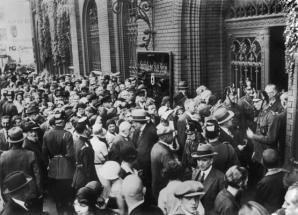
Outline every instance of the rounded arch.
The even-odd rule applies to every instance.
[[[96,0],[86,0],[84,3],[82,16],[83,32],[84,55],[85,69],[85,74],[89,74],[92,70],[100,70],[101,72],[101,64],[100,45],[99,22],[98,9],[97,5]]]

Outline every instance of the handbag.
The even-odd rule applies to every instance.
[[[57,155],[50,159],[48,167],[48,176],[49,178],[58,179],[72,179],[74,174],[74,166],[72,160],[64,155]],[[64,140],[64,133],[62,141]],[[63,145],[64,144],[61,144],[61,148]],[[61,149],[60,151],[62,151],[62,148]]]

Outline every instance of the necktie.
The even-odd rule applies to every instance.
[[[205,178],[205,176],[204,172],[201,171],[200,173],[199,180],[202,184],[203,183]]]

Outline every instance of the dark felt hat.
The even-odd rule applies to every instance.
[[[12,172],[5,177],[3,182],[3,186],[5,189],[3,193],[6,194],[14,194],[18,191],[19,191],[27,185],[29,184],[32,179],[32,178],[26,175],[25,174],[24,172],[20,171],[15,171],[13,172]]]
[[[14,127],[10,129],[9,128],[8,135],[8,142],[12,144],[22,142],[25,138],[23,134],[23,130],[19,127]]]
[[[192,158],[196,158],[197,159],[201,158],[212,157],[218,154],[217,152],[214,152],[214,150],[212,146],[213,145],[207,144],[200,144],[198,147],[196,152],[194,152],[191,154]]]

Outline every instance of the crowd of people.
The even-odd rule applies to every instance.
[[[287,101],[287,92],[279,92],[274,84],[268,84],[263,92],[255,90],[252,81],[247,78],[242,97],[233,85],[224,89],[223,95],[218,96],[205,86],[198,86],[195,97],[189,97],[185,83],[180,82],[175,97],[151,98],[144,83],[132,76],[121,82],[117,76],[91,72],[89,76],[76,78],[72,75],[61,75],[57,76],[20,74],[15,71],[2,74],[0,82],[1,88],[0,113],[1,117],[0,144],[0,187],[4,206],[1,214],[44,214],[44,201],[50,199],[55,203],[58,214],[102,214],[139,215],[143,214],[162,215],[255,215],[280,214],[293,215],[298,214],[298,165],[294,161],[292,169],[284,169]]]

